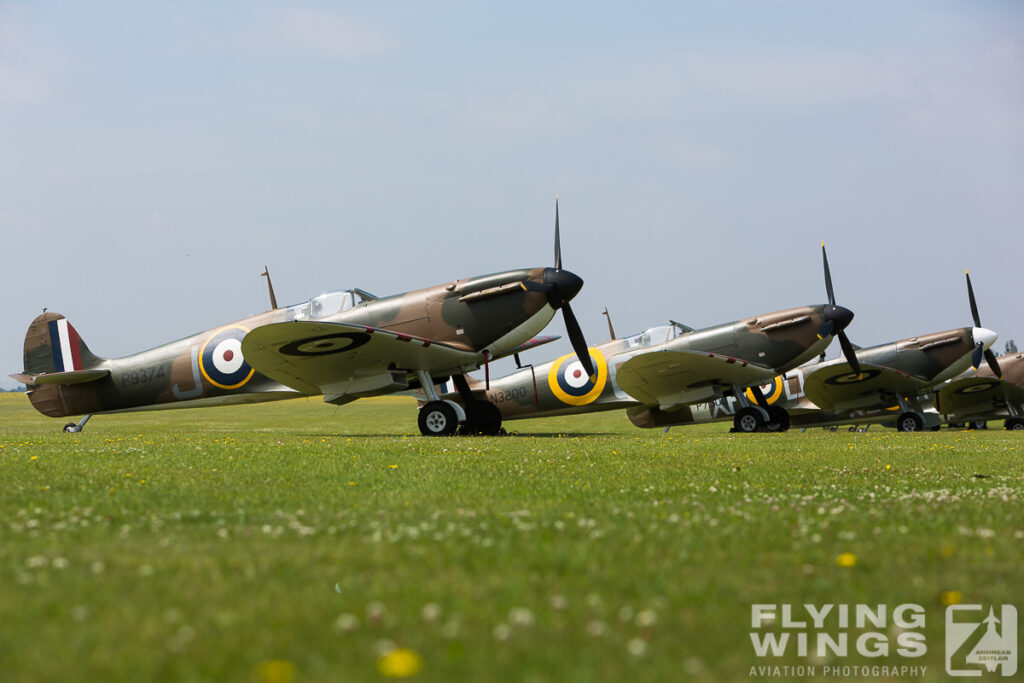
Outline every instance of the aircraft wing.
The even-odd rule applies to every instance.
[[[929,386],[928,382],[907,373],[884,366],[861,363],[861,371],[858,375],[848,363],[841,362],[810,369],[806,372],[804,390],[807,398],[820,408],[826,410],[853,409],[871,407],[884,402],[881,395],[912,395]]]
[[[640,353],[626,361],[616,369],[616,382],[624,391],[637,400],[647,405],[658,405],[666,409],[676,405],[707,400],[713,388],[732,385],[747,386],[761,383],[775,375],[774,370],[731,357],[705,352],[669,350]]]
[[[346,323],[292,321],[265,325],[254,329],[243,337],[241,347],[244,358],[255,370],[276,381],[307,394],[324,394],[325,401],[341,403],[363,396],[390,392],[405,388],[405,376],[409,371],[422,370],[435,373],[446,373],[479,361],[479,355],[450,345],[391,331]]]
[[[940,413],[947,415],[980,415],[1004,409],[1007,398],[1018,405],[1024,401],[1024,387],[993,377],[977,377],[977,376],[953,380],[943,386],[936,392],[937,406]]]

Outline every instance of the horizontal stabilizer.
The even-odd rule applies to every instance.
[[[62,384],[81,384],[105,378],[111,373],[106,369],[98,369],[96,370],[87,370],[45,373],[35,375],[19,374],[12,374],[10,377],[27,385]]]

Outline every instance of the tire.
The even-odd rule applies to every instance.
[[[459,435],[474,435],[495,436],[500,434],[502,427],[502,416],[500,410],[493,404],[485,400],[475,400],[468,406],[466,423],[463,424],[459,430]]]
[[[1016,417],[1007,419],[1004,423],[1004,428],[1007,430],[1024,430],[1024,418]]]
[[[749,407],[739,410],[734,418],[734,427],[738,432],[745,433],[752,433],[762,431],[765,427],[765,422],[760,412],[756,408]]]
[[[984,430],[988,428],[986,420],[981,420],[977,421],[973,421],[968,423],[967,428],[977,430]]]
[[[923,431],[924,421],[922,417],[917,413],[908,411],[901,414],[897,419],[896,423],[898,432],[916,432]]]
[[[420,409],[418,417],[418,425],[422,435],[427,436],[449,436],[455,433],[458,427],[458,420],[455,410],[450,405],[443,401],[430,401]]]
[[[77,424],[73,422],[69,422],[63,426],[62,431],[66,433],[74,433],[79,431],[77,428]]]
[[[768,421],[765,425],[765,431],[772,432],[784,432],[788,430],[790,426],[790,416],[786,410],[778,406],[772,405],[767,408],[769,417]]]

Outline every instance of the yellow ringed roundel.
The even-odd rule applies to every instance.
[[[781,376],[776,376],[773,380],[761,386],[762,393],[764,394],[768,404],[772,404],[779,400],[782,395],[783,389],[783,382]],[[756,398],[751,388],[747,388],[745,393],[751,402],[756,402]]]
[[[256,371],[245,361],[241,349],[241,340],[250,331],[246,328],[234,325],[216,330],[204,343],[199,354],[199,366],[202,376],[211,384],[222,389],[236,389],[247,383]]]
[[[589,348],[589,353],[596,372],[596,382],[587,375],[575,353],[568,354],[559,358],[553,362],[548,374],[548,385],[555,397],[564,403],[577,406],[589,404],[599,397],[605,387],[608,376],[607,364],[602,354],[596,348]]]

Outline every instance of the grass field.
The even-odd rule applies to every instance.
[[[943,670],[944,602],[1024,605],[1024,486],[1021,437],[1004,431],[899,434],[876,427],[867,434],[814,432],[739,436],[717,426],[669,432],[636,430],[620,413],[513,423],[510,438],[429,439],[417,436],[412,399],[382,398],[335,408],[310,399],[248,407],[96,416],[81,435],[61,434],[61,421],[38,416],[21,394],[0,395],[0,591],[0,681],[373,681],[411,673],[424,681],[746,681],[754,665],[808,663],[797,656],[758,659],[750,643],[751,603],[921,604],[927,609],[927,654],[917,660],[846,658],[844,664],[908,663],[927,667],[924,680],[947,680]]]

